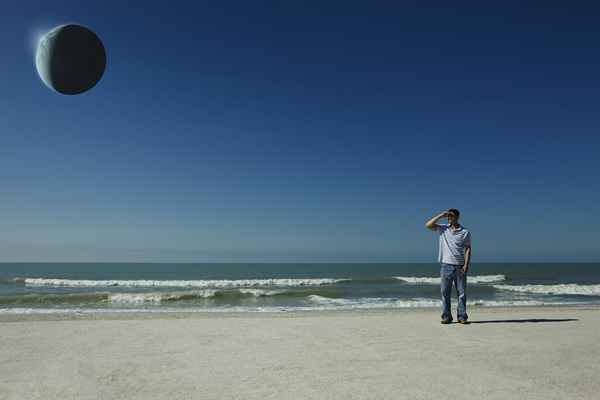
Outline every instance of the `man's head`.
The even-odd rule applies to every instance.
[[[455,209],[449,209],[447,212],[447,216],[449,224],[453,225],[458,224],[458,219],[459,221],[460,214],[459,210]]]

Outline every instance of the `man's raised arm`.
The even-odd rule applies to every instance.
[[[433,230],[435,230],[440,226],[436,223],[441,219],[447,217],[448,213],[449,212],[445,211],[427,221],[425,225],[428,229]]]

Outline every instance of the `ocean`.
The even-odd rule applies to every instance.
[[[93,313],[130,311],[143,312],[167,312],[174,311],[197,312],[283,312],[287,311],[395,309],[440,307],[439,264],[398,263],[106,263],[0,263],[0,313]],[[600,305],[600,263],[485,263],[472,265],[468,275],[467,299],[469,307]],[[453,313],[456,306],[456,294],[453,293]]]

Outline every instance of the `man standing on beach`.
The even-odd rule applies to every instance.
[[[450,209],[447,211],[443,212],[426,222],[426,228],[438,232],[439,236],[439,256],[438,260],[441,264],[441,269],[440,273],[441,281],[442,309],[441,324],[448,324],[452,322],[451,305],[451,294],[452,284],[454,283],[458,296],[458,303],[457,318],[459,323],[463,324],[467,323],[468,317],[466,310],[466,297],[467,275],[469,267],[471,255],[471,236],[470,232],[458,223],[460,212],[456,209]],[[441,225],[436,222],[443,218],[448,218],[448,224]]]

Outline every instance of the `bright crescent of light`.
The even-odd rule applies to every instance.
[[[56,90],[53,86],[51,76],[51,71],[47,70],[50,63],[48,59],[50,56],[50,46],[51,40],[64,25],[61,25],[54,28],[45,34],[39,39],[36,52],[36,67],[38,74],[40,78],[44,83],[47,87],[56,92]]]

